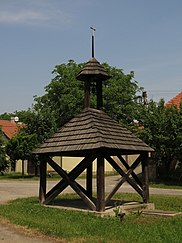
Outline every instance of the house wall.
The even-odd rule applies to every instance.
[[[60,157],[56,156],[52,158],[52,159],[66,171],[68,172],[72,170],[83,158],[81,157]],[[127,161],[130,166],[134,161],[135,161],[138,156],[139,155],[126,155],[122,157]],[[115,171],[111,165],[105,160],[105,173],[112,173]],[[96,160],[94,160],[93,165],[93,172],[96,172],[97,165]],[[48,165],[47,167],[47,171],[50,172],[54,172],[54,171],[51,166]],[[140,173],[141,171],[141,166],[138,166],[135,171],[135,173]],[[113,157],[114,160],[120,160],[116,157]],[[122,166],[124,171],[126,171],[125,167],[123,166]]]
[[[18,160],[16,161],[15,172],[20,173],[22,173],[22,160]],[[28,161],[26,160],[24,160],[24,173],[27,174],[28,172]]]

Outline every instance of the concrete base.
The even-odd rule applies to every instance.
[[[134,212],[143,212],[144,210],[148,210],[148,211],[156,209],[155,208],[154,203],[150,203],[132,202],[128,202],[120,200],[111,200],[110,204],[107,206],[106,207],[104,212],[93,211],[88,209],[81,199],[74,199],[70,200],[66,199],[63,199],[58,202],[56,202],[51,205],[46,205],[44,206],[62,209],[66,210],[79,211],[85,212],[94,213],[101,216],[116,216],[116,214],[117,212],[127,214]]]
[[[165,217],[173,217],[182,215],[182,212],[167,211],[159,210],[144,210],[142,213],[146,215],[158,216]]]

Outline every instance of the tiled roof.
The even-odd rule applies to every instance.
[[[94,150],[95,149],[104,149],[111,150],[115,152],[128,151],[131,153],[134,153],[144,151],[153,151],[153,149],[151,148],[136,136],[128,130],[112,119],[103,111],[90,108],[85,109],[78,115],[67,123],[57,132],[53,136],[48,139],[33,152],[39,154],[43,154],[47,153],[51,154],[70,155],[70,153],[82,155],[82,153]]]
[[[10,139],[15,135],[18,133],[18,126],[17,124],[12,122],[8,120],[0,120],[0,128],[7,138]]]
[[[182,102],[182,91],[178,94],[165,104],[166,108],[167,107],[174,105],[178,108],[180,107],[180,102]]]

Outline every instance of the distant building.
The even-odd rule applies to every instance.
[[[12,117],[11,121],[7,120],[0,120],[0,128],[2,131],[5,139],[8,140],[12,138],[13,136],[17,134],[19,130],[19,126]]]
[[[180,108],[180,104],[182,101],[182,91],[174,97],[165,104],[166,108],[167,107],[174,105],[179,109]]]
[[[3,135],[2,139],[6,142],[9,140],[18,133],[21,127],[23,126],[22,123],[18,122],[18,119],[15,119],[18,117],[12,117],[11,120],[0,120],[0,130],[2,131]],[[16,161],[15,172],[22,172],[22,162],[21,160],[18,160]],[[25,163],[25,167],[27,167],[27,163]],[[28,168],[25,168],[25,172],[27,169]],[[12,169],[11,167],[10,170]]]

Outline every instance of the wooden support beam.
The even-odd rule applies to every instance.
[[[68,172],[69,179],[73,181],[74,180],[86,169],[88,165],[92,163],[96,157],[95,155],[91,155],[86,157],[69,173]],[[52,188],[46,195],[46,199],[44,203],[44,204],[48,204],[51,201],[59,194],[69,185],[67,181],[63,180],[62,180]]]
[[[143,201],[144,203],[148,203],[149,201],[149,180],[148,165],[148,153],[146,152],[142,154],[142,169],[143,185]]]
[[[141,164],[142,159],[140,154],[139,157],[135,160],[131,166],[128,165],[128,164],[120,154],[118,157],[127,170],[130,170],[128,169],[133,168],[133,170],[139,165],[140,162]],[[133,172],[132,170],[131,174],[133,178],[142,189],[142,183],[139,179],[137,175],[136,175],[134,171]]]
[[[104,168],[104,158],[102,156],[98,156],[97,161],[97,208],[96,210],[100,212],[104,211],[105,209],[105,185]]]
[[[40,159],[40,179],[39,194],[39,202],[40,204],[44,204],[46,195],[46,176],[47,166],[47,162],[45,156],[41,156]]]
[[[122,177],[124,177],[127,182],[142,196],[143,196],[143,192],[138,186],[123,170],[121,166],[121,164],[116,161],[115,161],[108,155],[106,154],[108,153],[105,153],[105,157],[106,159],[113,167]],[[130,174],[129,170],[128,173],[129,174]]]
[[[87,196],[92,197],[92,193],[93,189],[92,182],[93,169],[93,165],[92,163],[87,167],[86,172],[86,186]]]
[[[96,210],[96,206],[95,205],[92,201],[84,192],[86,190],[82,190],[82,186],[80,184],[78,187],[78,183],[74,181],[71,180],[66,172],[56,163],[50,158],[48,158],[48,162],[51,167],[57,172],[58,172],[65,181],[66,183],[67,181],[67,185],[70,185],[73,189],[82,199],[91,210]]]
[[[128,170],[125,174],[129,177],[131,173],[132,176],[134,173],[137,178],[138,178],[135,173],[133,171],[141,161],[140,155],[139,157],[138,157],[132,165],[131,168],[123,158],[122,156],[118,156],[118,157],[122,163]],[[108,204],[112,197],[122,185],[127,179],[125,178],[127,177],[122,177],[119,181],[115,186],[111,192],[107,195],[106,200],[106,205]]]
[[[102,110],[103,106],[102,90],[102,81],[101,80],[98,82],[96,82],[97,96],[97,108],[98,110]]]

